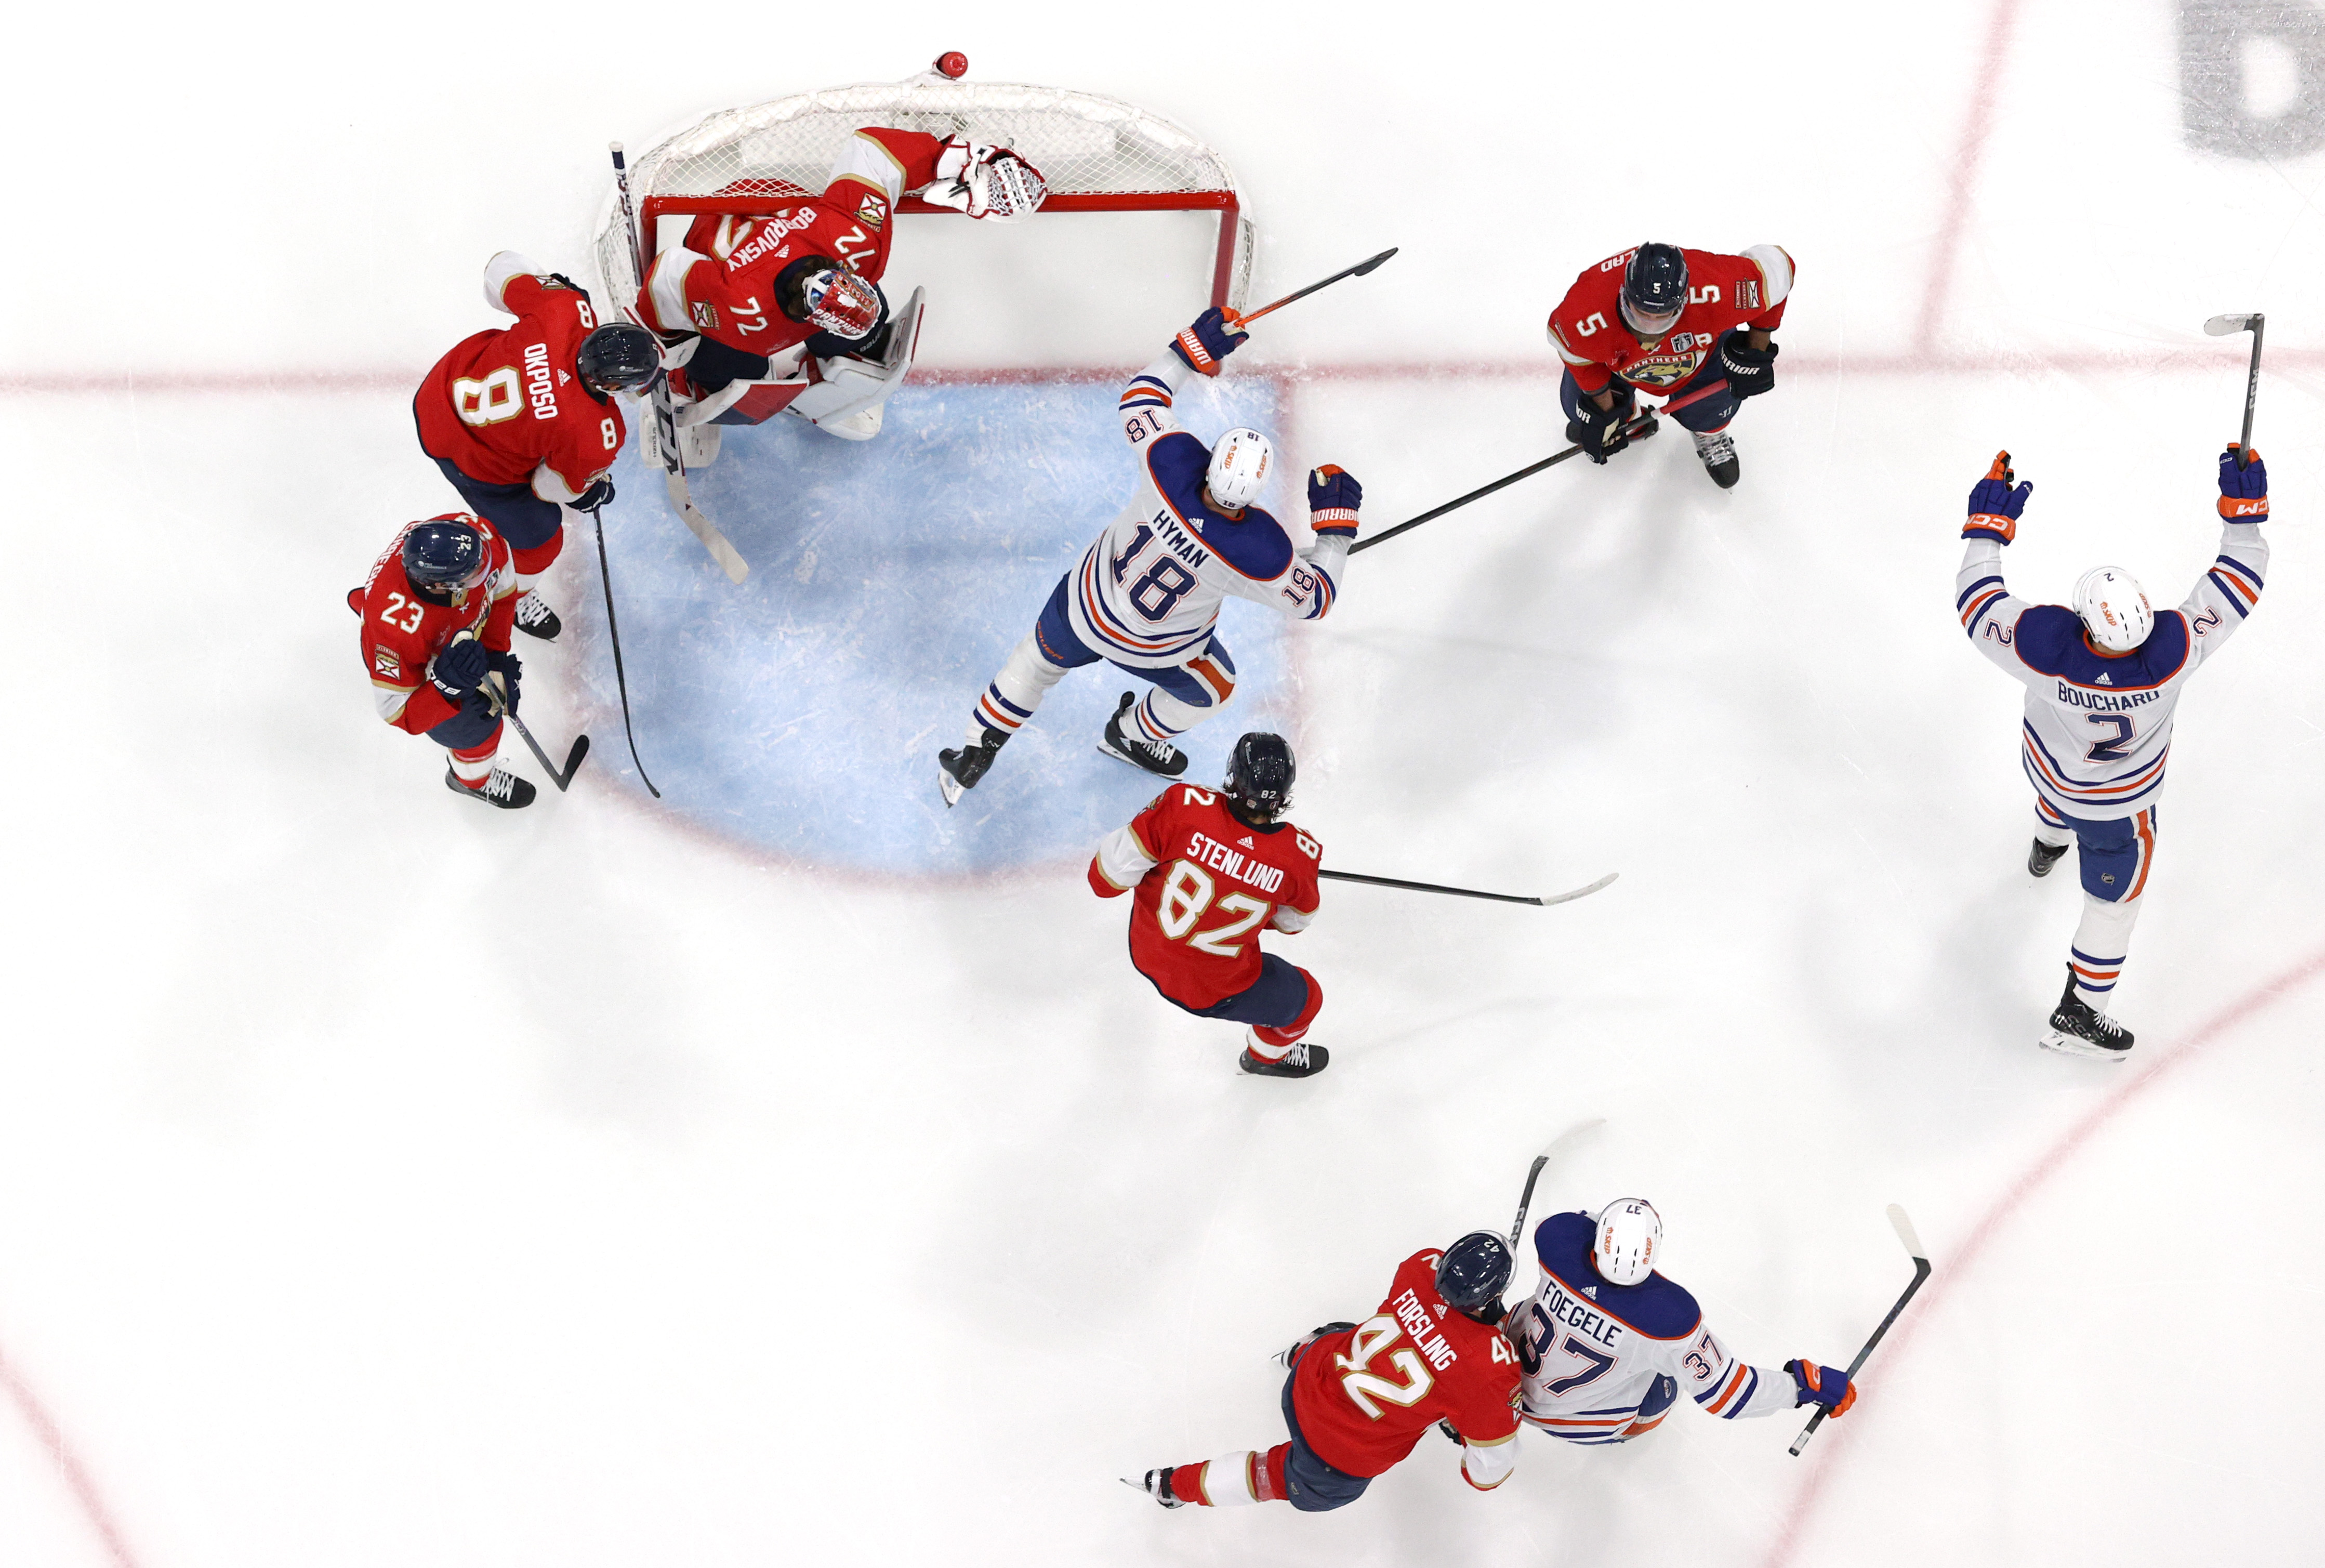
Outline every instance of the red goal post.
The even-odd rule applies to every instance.
[[[801,94],[715,114],[657,144],[632,164],[631,183],[645,245],[656,249],[657,219],[665,215],[776,213],[820,197],[835,157],[856,129],[876,125],[1008,145],[1042,170],[1049,189],[1042,213],[1170,211],[1217,212],[1218,224],[1210,288],[1211,303],[1239,310],[1250,286],[1255,233],[1232,172],[1217,152],[1175,123],[1118,100],[1064,88],[956,80],[932,72],[901,82],[861,84]],[[639,276],[617,199],[609,196],[597,228],[593,252],[610,307],[625,307],[635,298]],[[897,208],[903,214],[963,215],[907,197]]]

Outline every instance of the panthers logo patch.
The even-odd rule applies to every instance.
[[[400,681],[402,674],[400,658],[394,650],[384,645],[375,648],[374,669],[375,674],[391,681]]]
[[[857,214],[858,220],[875,231],[883,226],[890,209],[885,195],[877,191],[866,191],[860,203]]]
[[[704,331],[715,330],[719,326],[719,316],[716,306],[707,302],[696,302],[691,305],[690,311],[695,326]]]

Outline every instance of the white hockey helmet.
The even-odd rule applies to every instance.
[[[1272,443],[1264,433],[1247,427],[1237,427],[1225,431],[1213,449],[1205,483],[1212,504],[1223,511],[1235,512],[1255,502],[1264,489],[1272,470],[1274,457]]]
[[[1643,1282],[1653,1271],[1664,1230],[1654,1207],[1643,1199],[1621,1199],[1607,1205],[1598,1216],[1593,1252],[1594,1264],[1598,1273],[1612,1285],[1629,1285]]]
[[[2089,570],[2075,585],[2074,607],[2093,642],[2111,653],[2126,653],[2143,645],[2154,626],[2154,612],[2140,584],[2120,568],[2103,566]]]

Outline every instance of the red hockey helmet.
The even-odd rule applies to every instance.
[[[851,341],[864,338],[878,325],[885,305],[876,285],[844,265],[823,257],[813,257],[807,267],[787,268],[777,284],[778,301],[786,315]]]

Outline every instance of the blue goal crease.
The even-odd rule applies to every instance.
[[[604,515],[638,748],[667,805],[722,835],[793,860],[865,874],[951,876],[1006,870],[1078,858],[1152,798],[1158,782],[1093,749],[1118,692],[1144,686],[1110,665],[1076,672],[1060,685],[961,807],[949,812],[936,790],[936,751],[958,744],[977,698],[1033,623],[1051,588],[1125,502],[1138,467],[1120,431],[1113,383],[906,385],[888,403],[884,431],[870,442],[840,441],[789,417],[727,431],[718,462],[692,477],[695,499],[752,567],[745,584],[731,584],[674,513],[633,450],[616,466],[617,501]],[[1231,598],[1220,624],[1239,671],[1230,708],[1188,738],[1191,779],[1216,778],[1236,734],[1292,724],[1283,619]],[[591,543],[573,538],[557,586],[574,619],[596,727],[619,724]],[[1281,425],[1274,388],[1256,378],[1192,388],[1179,410],[1188,428],[1207,440],[1231,424]],[[600,738],[597,753],[636,789],[626,757]],[[1301,496],[1271,495],[1265,503],[1295,516]]]

